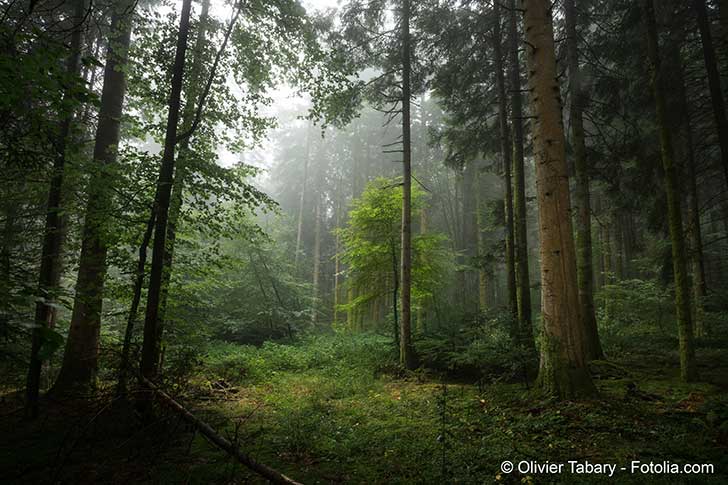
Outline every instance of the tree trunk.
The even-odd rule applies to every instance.
[[[721,162],[727,185],[728,183],[728,120],[726,116],[725,103],[721,86],[718,64],[713,43],[712,38],[705,0],[693,0],[693,5],[697,17],[701,40],[704,59],[708,80],[714,117],[718,134],[718,138],[721,156]]]
[[[511,139],[507,116],[507,100],[503,62],[500,6],[500,2],[494,2],[494,19],[493,42],[496,84],[498,99],[498,110],[500,141],[500,148],[502,160],[504,177],[505,197],[504,203],[506,236],[505,241],[505,259],[506,283],[508,294],[508,308],[514,319],[518,320],[518,304],[516,282],[514,217],[512,173],[513,157]],[[514,320],[514,328],[512,330],[512,337],[516,342],[520,337],[520,324]],[[513,32],[509,33],[513,37]]]
[[[310,151],[310,134],[311,128],[309,123],[306,129],[306,150],[304,164],[304,172],[300,196],[297,221],[296,246],[294,256],[294,266],[297,271],[298,265],[301,249],[301,245],[303,229],[303,221],[304,209],[307,185]]]
[[[477,216],[476,223],[478,255],[478,308],[479,312],[485,311],[488,307],[488,279],[486,265],[486,251],[485,238],[483,232],[486,226],[484,205],[483,198],[484,194],[483,181],[483,177],[481,169],[476,170],[476,212]]]
[[[697,372],[693,342],[693,332],[691,316],[686,257],[678,183],[672,143],[672,135],[668,127],[665,95],[663,91],[663,82],[660,72],[660,60],[658,44],[658,37],[653,0],[643,0],[644,15],[647,31],[648,58],[650,63],[651,79],[656,108],[656,115],[661,147],[662,160],[665,174],[665,184],[672,254],[673,270],[675,286],[675,298],[680,348],[681,378],[686,381],[694,381],[697,377]]]
[[[511,7],[509,28],[511,64],[510,69],[513,141],[514,212],[515,262],[518,314],[520,330],[520,343],[528,349],[534,349],[534,342],[531,315],[531,304],[528,249],[524,161],[524,144],[520,70],[518,58],[518,35],[515,0],[511,0]]]
[[[319,307],[318,302],[319,301],[321,257],[321,220],[322,216],[321,211],[321,205],[320,194],[317,194],[315,202],[315,217],[313,263],[312,284],[312,324],[316,325],[318,318],[318,311]]]
[[[573,151],[576,180],[575,194],[577,214],[577,229],[576,233],[578,285],[581,316],[586,332],[587,359],[592,360],[600,359],[604,357],[600,342],[595,314],[592,257],[591,213],[590,184],[588,163],[586,155],[585,137],[583,123],[583,110],[584,96],[580,73],[577,28],[577,13],[574,0],[565,0],[566,29],[568,57],[570,106],[571,143]]]
[[[167,313],[167,303],[173,267],[176,239],[181,211],[183,204],[185,184],[188,177],[188,160],[191,155],[190,144],[190,138],[186,137],[179,145],[177,161],[174,173],[167,229],[167,242],[165,247],[163,276],[161,284],[159,320],[165,321]],[[202,82],[202,72],[204,52],[204,45],[209,14],[210,0],[203,0],[198,25],[193,52],[194,56],[190,72],[189,92],[186,93],[186,102],[182,116],[182,122],[183,132],[190,130],[194,123],[196,111],[195,101],[198,96],[199,86]]]
[[[141,374],[152,381],[158,373],[160,343],[162,331],[162,325],[160,319],[160,301],[166,243],[166,236],[175,161],[175,150],[180,110],[180,102],[189,27],[191,0],[183,0],[175,57],[172,73],[171,90],[163,156],[155,196],[155,204],[157,209],[151,270],[144,327],[144,336],[142,349]]]
[[[126,76],[125,71],[131,34],[134,2],[123,1],[113,9],[98,122],[93,156],[96,163],[96,170],[91,176],[82,239],[82,244],[72,317],[61,369],[54,387],[55,392],[66,392],[78,387],[87,389],[95,386],[99,349],[99,339],[107,250],[110,238],[108,219],[111,211],[112,193],[108,184],[107,170],[116,162],[120,137],[120,128],[123,105],[126,89]]]
[[[703,336],[704,332],[703,323],[703,302],[707,293],[704,267],[699,202],[696,177],[696,163],[692,136],[691,119],[686,90],[684,67],[680,52],[681,48],[684,43],[684,34],[682,30],[674,30],[668,38],[667,51],[662,72],[670,76],[665,88],[670,92],[675,93],[673,105],[668,107],[670,114],[670,126],[673,131],[680,133],[677,153],[683,169],[677,171],[684,173],[686,184],[686,194],[688,225],[688,231],[690,238],[690,249],[691,275],[693,299],[692,314],[695,336]]]
[[[62,115],[57,143],[57,153],[53,163],[51,179],[48,194],[38,287],[40,300],[36,304],[34,327],[32,333],[31,353],[26,388],[26,417],[37,418],[40,379],[43,362],[39,355],[44,342],[43,330],[54,326],[56,310],[53,303],[57,295],[60,282],[62,262],[61,256],[63,241],[62,193],[66,158],[66,151],[74,113],[69,112]],[[66,71],[69,77],[76,77],[80,75],[83,24],[84,20],[85,0],[76,0],[71,18],[72,28],[69,56],[66,62]],[[66,92],[63,99],[69,101],[72,96],[71,92]],[[12,219],[8,218],[7,227],[12,228]]]
[[[536,168],[540,240],[543,334],[538,384],[544,394],[566,399],[594,395],[596,391],[587,367],[586,334],[580,320],[575,249],[572,229],[569,185],[565,149],[565,136],[561,116],[561,104],[558,85],[550,0],[520,0],[524,14],[524,25],[529,65],[532,113],[536,116],[533,131],[533,139]]]
[[[403,179],[402,188],[403,192],[401,241],[401,311],[400,334],[400,362],[406,369],[415,369],[416,363],[411,337],[411,148],[410,103],[411,98],[410,83],[411,60],[410,37],[410,0],[402,0],[402,17],[401,21],[402,35],[402,134],[403,152]]]

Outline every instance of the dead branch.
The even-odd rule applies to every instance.
[[[256,461],[246,454],[241,451],[228,440],[215,431],[212,427],[203,421],[196,417],[189,411],[146,378],[144,376],[140,376],[142,383],[156,393],[158,397],[172,409],[178,413],[188,422],[194,426],[200,432],[212,443],[226,452],[240,463],[274,483],[278,484],[301,485],[300,483],[265,465]]]

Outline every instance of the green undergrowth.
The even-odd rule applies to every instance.
[[[206,350],[184,386],[177,389],[175,397],[252,457],[306,484],[353,483],[466,483],[728,483],[728,395],[720,383],[681,384],[669,349],[660,354],[594,363],[591,368],[601,395],[598,399],[581,402],[556,402],[537,400],[523,382],[501,380],[481,381],[479,385],[428,372],[403,372],[395,363],[392,340],[374,335],[332,335],[312,337],[290,344],[266,344],[258,348],[217,342]],[[31,425],[6,421],[1,431],[11,444],[1,454],[0,470],[11,474],[22,467],[28,471],[18,483],[265,483],[210,444],[171,413],[154,425],[138,425],[133,409],[111,406],[90,423],[89,417],[105,406],[101,399],[91,411],[74,406],[78,416],[69,420],[67,410],[58,410]],[[500,472],[502,461],[566,463],[573,460],[615,464],[629,468],[631,462],[709,463],[715,467],[714,475],[641,475],[618,470],[616,476]],[[697,349],[703,373],[716,372],[727,364],[725,348]]]
[[[728,406],[724,391],[712,384],[681,384],[675,375],[662,375],[610,361],[608,371],[595,369],[600,397],[594,401],[557,403],[535,400],[523,384],[495,383],[479,387],[462,383],[454,384],[430,374],[397,372],[391,360],[391,342],[376,336],[331,336],[312,339],[296,345],[268,345],[258,348],[222,346],[209,354],[208,364],[216,379],[226,379],[226,400],[212,401],[200,409],[214,425],[239,441],[242,448],[263,462],[305,483],[724,483],[728,478]],[[617,476],[500,473],[503,460],[563,463],[574,460],[617,464],[629,468],[631,462],[712,463],[716,474],[696,477],[665,475],[633,475],[626,471],[617,471]],[[258,480],[244,469],[232,466],[225,469],[201,464],[192,475],[199,483],[234,476],[241,480]],[[194,452],[211,459],[217,453],[201,440],[195,442]],[[239,365],[245,371],[236,375],[230,370]]]

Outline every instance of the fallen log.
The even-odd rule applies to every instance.
[[[144,377],[140,376],[142,383],[158,395],[161,400],[171,408],[178,413],[189,423],[195,426],[196,429],[218,447],[226,452],[240,463],[272,482],[278,484],[301,485],[302,484],[267,466],[258,462],[251,457],[239,450],[239,448],[228,440],[219,434],[209,425],[195,416],[189,411],[153,383]]]

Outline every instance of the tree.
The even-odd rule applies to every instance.
[[[411,205],[412,183],[411,160],[411,136],[410,113],[411,89],[410,81],[411,67],[410,31],[410,0],[402,0],[401,32],[402,48],[402,129],[403,179],[402,185],[403,195],[401,235],[402,242],[401,249],[401,283],[402,317],[400,327],[400,362],[408,369],[413,369],[417,366],[411,335],[411,294],[412,254],[412,212]]]
[[[661,69],[661,63],[658,42],[658,35],[653,4],[653,0],[643,0],[642,4],[647,33],[647,52],[656,111],[656,119],[661,148],[661,155],[665,176],[665,187],[667,202],[669,228],[672,252],[672,260],[675,289],[675,301],[679,336],[681,375],[682,379],[689,382],[697,379],[697,371],[695,357],[686,257],[678,179],[672,142],[673,135],[670,131],[667,116],[666,102]]]
[[[400,290],[401,222],[403,195],[398,179],[378,178],[368,184],[359,198],[354,199],[346,227],[337,231],[342,245],[341,261],[348,266],[347,286],[359,288],[357,296],[345,306],[348,311],[378,300],[387,300],[391,303],[394,323],[393,334],[396,339],[400,334],[398,296]],[[439,276],[445,269],[449,255],[442,247],[443,236],[430,231],[413,236],[413,303],[419,304],[432,296],[442,283]],[[412,194],[412,212],[415,217],[420,215],[424,209],[424,192],[414,187]]]
[[[711,31],[706,9],[705,0],[691,0],[697,17],[702,46],[703,54],[710,92],[710,94],[720,149],[721,157],[721,162],[727,185],[728,183],[728,119],[726,116],[726,108],[722,90],[715,51],[713,44]]]
[[[596,391],[587,366],[584,328],[580,320],[577,282],[576,259],[572,226],[568,177],[565,154],[565,138],[561,115],[561,106],[557,76],[550,0],[521,0],[528,57],[530,99],[533,113],[536,117],[533,129],[533,139],[536,168],[540,240],[543,330],[538,385],[545,394],[565,398],[592,396]]]
[[[575,0],[565,0],[565,8],[569,77],[570,113],[571,139],[576,177],[575,199],[577,212],[576,216],[577,224],[576,233],[579,298],[582,321],[586,331],[587,359],[592,360],[604,358],[599,338],[594,305],[594,285],[592,261],[591,211],[589,171],[586,150],[583,116],[584,95],[580,71],[577,26],[578,20]]]
[[[82,239],[82,244],[71,324],[66,342],[63,363],[54,387],[54,392],[65,392],[75,388],[91,388],[95,386],[99,349],[99,340],[104,283],[107,267],[106,261],[110,235],[108,219],[111,212],[112,189],[107,181],[116,161],[120,136],[120,126],[126,88],[126,66],[132,28],[132,19],[135,2],[125,1],[114,5],[104,74],[104,80],[93,154],[95,165],[88,188],[88,200],[86,208]]]
[[[500,135],[500,147],[504,176],[505,198],[505,220],[506,236],[505,255],[506,275],[508,294],[508,307],[514,318],[514,321],[518,322],[518,303],[516,283],[516,261],[514,227],[512,170],[513,162],[513,149],[515,145],[511,143],[510,128],[508,122],[508,101],[506,90],[503,61],[501,27],[500,2],[494,2],[494,9],[493,46],[497,95],[498,99],[498,119]],[[521,328],[519,324],[513,331],[514,340],[520,341]],[[513,123],[521,123],[514,116]]]
[[[521,76],[518,51],[518,33],[515,0],[511,0],[510,6],[509,23],[510,71],[511,106],[513,133],[514,214],[515,250],[515,261],[519,330],[519,341],[529,349],[533,346],[533,332],[531,318],[531,307],[528,253],[526,204],[524,151],[523,118],[521,95]]]
[[[43,359],[41,353],[42,348],[51,344],[48,333],[55,323],[54,297],[58,292],[61,275],[61,253],[63,241],[62,216],[62,196],[67,146],[69,141],[73,119],[73,110],[69,110],[61,115],[56,155],[53,163],[51,180],[49,188],[42,249],[39,283],[40,299],[36,305],[35,320],[32,335],[31,354],[26,389],[26,415],[33,418],[37,417],[40,381]],[[80,76],[83,25],[85,25],[84,13],[86,9],[85,0],[76,0],[73,4],[73,13],[70,18],[71,39],[68,57],[66,61],[66,71],[69,77],[69,83],[63,98],[75,107],[73,102],[78,93],[74,93],[76,79]]]
[[[150,380],[157,377],[162,327],[160,319],[160,307],[165,256],[168,220],[175,162],[175,151],[180,113],[182,86],[190,18],[191,0],[184,0],[182,5],[173,70],[164,148],[156,190],[154,208],[156,215],[153,252],[145,319],[141,366],[142,375]]]

